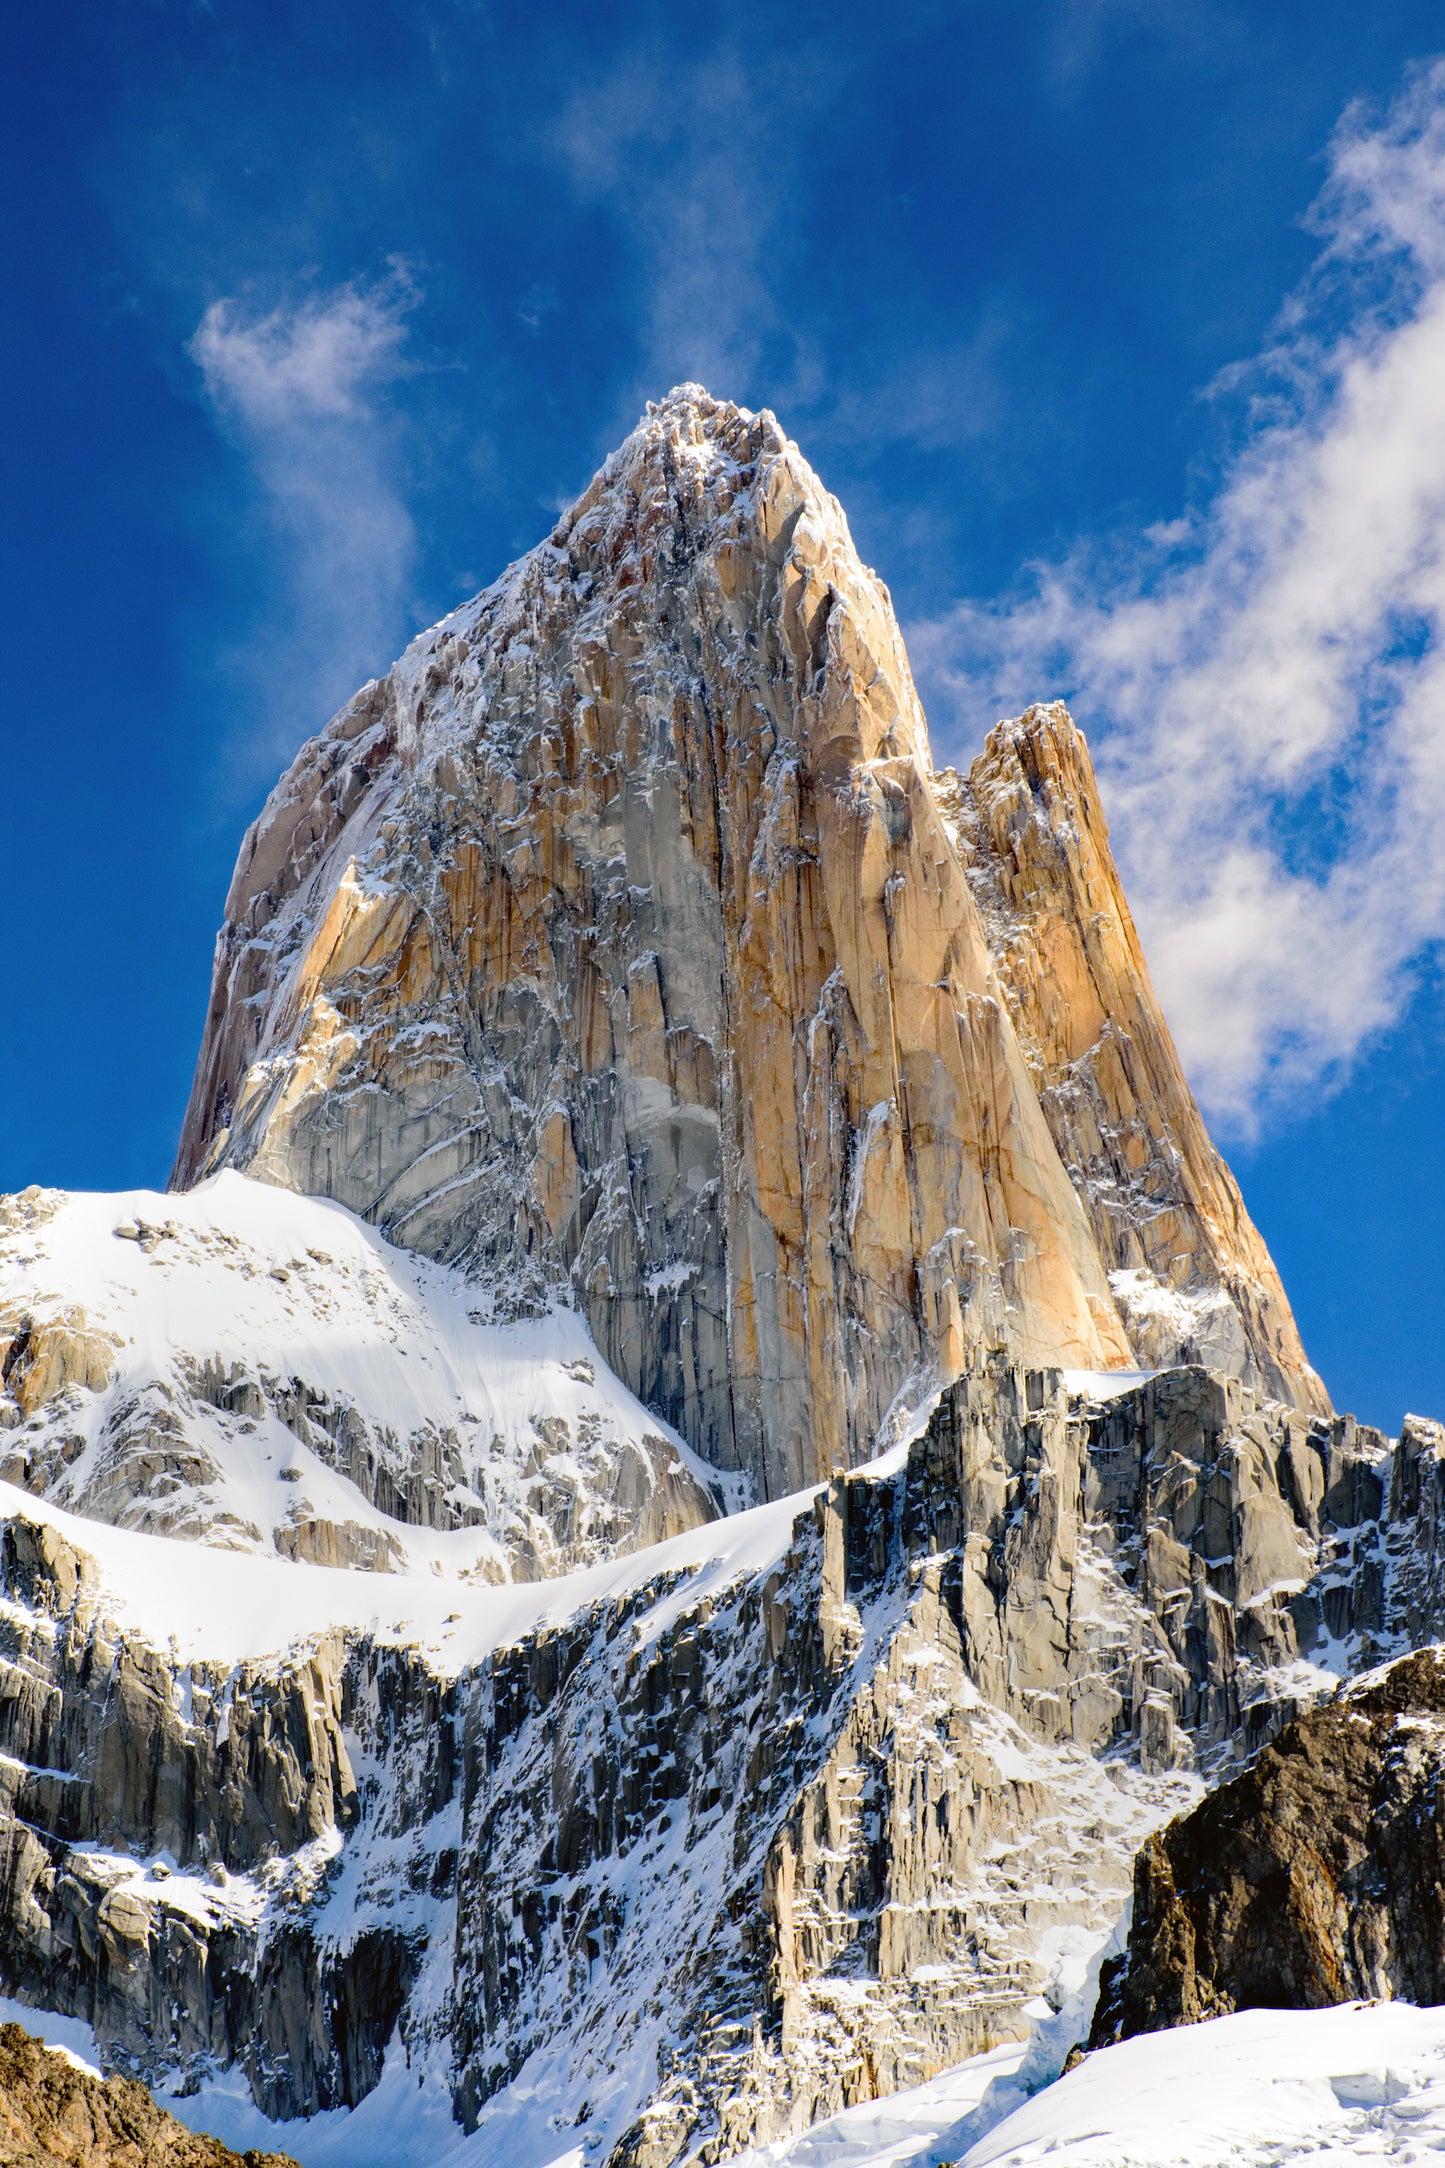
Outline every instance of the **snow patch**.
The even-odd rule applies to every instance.
[[[1432,2160],[1445,2151],[1445,2011],[1389,2002],[1306,2011],[1253,2010],[1135,2039],[1087,2056],[1071,2073],[1018,2102],[1027,2081],[1025,2049],[1016,2043],[955,2066],[921,2086],[819,2123],[807,2135],[740,2155],[736,2168],[931,2168],[955,2160],[963,2168],[1221,2168],[1277,2168],[1307,2159],[1340,2168],[1352,2163]],[[993,2124],[980,2134],[974,2127],[982,2116]]]

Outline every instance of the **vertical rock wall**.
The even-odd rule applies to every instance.
[[[503,1311],[576,1299],[618,1374],[716,1464],[747,1469],[771,1496],[868,1457],[886,1425],[985,1347],[1007,1345],[1020,1362],[1098,1368],[1197,1354],[1322,1407],[1268,1259],[1199,1120],[1158,1015],[1118,888],[1085,757],[1065,719],[997,738],[970,792],[933,774],[924,721],[886,589],[859,562],[841,512],[776,424],[684,386],[649,414],[541,547],[425,637],[304,750],[245,841],[230,896],[176,1183],[223,1165],[352,1205],[400,1242],[467,1267]],[[1135,1264],[1171,1299],[1215,1294],[1226,1349],[1127,1333],[1108,1280]]]
[[[575,1295],[613,1367],[716,1463],[747,1468],[774,1494],[867,1456],[891,1407],[961,1369],[971,1347],[1005,1340],[1021,1358],[1106,1366],[1130,1359],[1088,1220],[1058,1158],[931,782],[925,728],[886,591],[858,562],[840,511],[775,424],[685,389],[651,414],[539,550],[419,643],[301,755],[244,845],[220,942],[213,1005],[176,1176],[183,1183],[222,1163],[354,1205],[402,1242],[467,1264],[505,1306]]]
[[[998,725],[966,777],[938,779],[1015,1022],[1057,1148],[1083,1201],[1139,1358],[1150,1367],[1200,1361],[1317,1415],[1329,1413],[1328,1395],[1306,1358],[1280,1278],[1227,1166],[1209,1139],[1158,1004],[1117,870],[1087,746],[1061,703]]]
[[[1442,1430],[1416,1422],[1397,1450],[1345,1424],[1320,1424],[1192,1368],[1092,1407],[999,1356],[972,1364],[893,1472],[840,1476],[801,1507],[776,1551],[720,1571],[646,1570],[454,1673],[397,1640],[331,1632],[271,1660],[188,1665],[109,1622],[92,1565],[48,1527],[12,1519],[0,1543],[0,1977],[10,1993],[86,2018],[118,2068],[192,2086],[233,2065],[268,2112],[285,2117],[361,2100],[392,2053],[502,2150],[522,2093],[614,2168],[655,2168],[786,2134],[1016,2032],[1057,1955],[1097,1937],[1116,1917],[1140,1840],[1199,1791],[1196,1773],[1245,1758],[1328,1683],[1310,1651],[1346,1672],[1442,1625]]]

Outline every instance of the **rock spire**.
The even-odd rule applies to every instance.
[[[300,753],[243,843],[218,944],[212,998],[174,1184],[226,1167],[351,1206],[400,1243],[466,1269],[499,1315],[574,1301],[626,1384],[717,1466],[746,1469],[768,1496],[867,1459],[890,1425],[989,1347],[1022,1362],[1096,1370],[1198,1356],[1317,1410],[1326,1407],[1267,1255],[1205,1134],[1157,1010],[1112,864],[1083,741],[1058,709],[1003,727],[967,783],[938,775],[888,591],[857,557],[841,510],[776,423],[683,385],[649,412],[543,544],[413,646]]]

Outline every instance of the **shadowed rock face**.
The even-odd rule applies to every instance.
[[[1189,1096],[1152,1037],[1129,1069],[1130,1136],[1079,1157],[1073,1123],[1047,1104],[1087,1048],[1120,1050],[1140,1020],[1133,935],[1059,989],[1090,1004],[1057,1046],[1042,1024],[1055,953],[1038,931],[1062,908],[1072,942],[1097,960],[1089,882],[1115,883],[1101,820],[1089,820],[1090,857],[1019,858],[1023,832],[990,788],[968,852],[939,783],[888,592],[858,561],[841,512],[776,424],[684,386],[650,413],[541,547],[422,639],[301,753],[243,844],[219,943],[211,1009],[175,1175],[181,1186],[222,1164],[354,1206],[399,1242],[466,1265],[505,1308],[576,1298],[619,1375],[717,1465],[748,1468],[771,1495],[867,1457],[887,1416],[964,1368],[971,1348],[1007,1345],[1018,1360],[1109,1368],[1134,1359],[1107,1277],[1123,1255],[1178,1285],[1247,1287],[1236,1368],[1321,1405],[1268,1262],[1230,1186],[1215,1218],[1201,1140],[1182,1204],[1162,1191],[1130,1223],[1150,1231],[1121,1246],[1095,1177],[1110,1155],[1167,1168],[1183,1115],[1155,1086]],[[995,814],[1008,833],[1015,928],[1034,926],[1035,982],[1013,938],[1001,978],[964,860],[999,856]]]
[[[1063,1936],[1104,1933],[1119,1914],[1140,1840],[1197,1793],[1198,1776],[1257,1748],[1298,1706],[1301,1643],[1328,1633],[1336,1662],[1370,1661],[1405,1632],[1445,1633],[1445,1431],[1415,1423],[1395,1451],[1348,1424],[1315,1422],[1197,1369],[1163,1374],[1099,1407],[1068,1393],[1058,1373],[1019,1373],[1000,1355],[957,1380],[899,1463],[846,1475],[776,1515],[776,1548],[700,1574],[639,1559],[610,1595],[575,1594],[464,1667],[381,1631],[318,1630],[272,1658],[188,1662],[109,1616],[101,1570],[55,1528],[16,1515],[0,1529],[0,1979],[22,1999],[86,2019],[109,2065],[195,2084],[229,2068],[276,2117],[357,2102],[374,2086],[390,2039],[471,2124],[505,2125],[513,2080],[569,2103],[596,2161],[627,2168],[736,2153],[1020,2032]]]
[[[1126,1958],[1101,1997],[1092,2044],[1251,2007],[1317,2007],[1363,1998],[1400,1998],[1424,2005],[1445,2002],[1445,1648],[1416,1650],[1327,1705],[1289,1723],[1251,1768],[1145,1843],[1136,1866],[1133,1920]]]

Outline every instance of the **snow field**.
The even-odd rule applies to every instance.
[[[303,1196],[225,1170],[186,1193],[26,1193],[0,1217],[0,1335],[26,1318],[72,1324],[109,1348],[114,1376],[99,1392],[72,1387],[42,1405],[23,1426],[0,1430],[0,1454],[36,1458],[52,1471],[35,1489],[87,1515],[273,1557],[308,1522],[355,1529],[399,1570],[509,1579],[510,1550],[540,1483],[604,1497],[621,1457],[634,1450],[732,1508],[746,1504],[741,1480],[712,1470],[633,1396],[603,1361],[580,1315],[566,1308],[506,1323],[488,1322],[481,1293],[460,1273],[390,1245],[374,1228],[335,1202]],[[381,1464],[403,1476],[435,1459],[464,1471],[442,1516],[469,1524],[442,1533],[379,1509],[338,1466],[325,1432],[355,1412]],[[312,1411],[289,1426],[275,1412],[288,1393]],[[124,1455],[132,1438],[142,1456],[130,1475]],[[159,1477],[152,1464],[157,1449],[169,1457]]]
[[[1132,2040],[1091,2055],[1073,2071],[1021,2102],[1017,2083],[1026,2046],[1014,2042],[944,2071],[927,2084],[822,2121],[804,2135],[739,2154],[734,2168],[962,2168],[1084,2168],[1353,2168],[1384,2161],[1415,2168],[1445,2155],[1445,2011],[1393,2003],[1304,2011],[1250,2011]],[[357,2109],[326,2112],[305,2123],[272,2123],[255,2110],[236,2074],[195,2097],[163,2101],[186,2124],[232,2144],[283,2149],[309,2168],[486,2168],[501,2160],[495,2128],[466,2137],[451,2120],[449,2101],[436,2083],[408,2069],[394,2048],[380,2085]],[[533,2118],[519,2099],[504,2158],[550,2168],[583,2168],[583,2148],[548,2133],[540,2099]],[[0,2022],[12,2019],[93,2069],[98,2055],[88,2027],[0,1998]]]
[[[100,1524],[0,1482],[0,1519],[21,1518],[50,1525],[98,1564],[100,1607],[107,1616],[185,1663],[207,1661],[232,1665],[285,1653],[337,1629],[372,1635],[380,1644],[419,1648],[436,1674],[448,1678],[504,1648],[597,1602],[613,1600],[664,1576],[680,1576],[648,1615],[647,1633],[659,1632],[680,1611],[736,1578],[768,1568],[787,1552],[796,1520],[816,1493],[810,1491],[757,1507],[604,1564],[540,1582],[474,1586],[430,1571],[396,1575],[317,1566],[214,1549]],[[468,1531],[430,1532],[427,1543],[443,1557],[467,1551]]]

